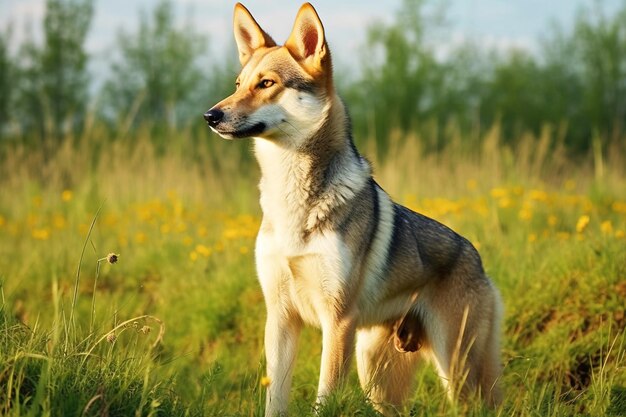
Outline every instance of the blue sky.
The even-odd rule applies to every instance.
[[[445,0],[449,25],[438,37],[438,48],[445,52],[449,47],[470,39],[486,47],[505,49],[513,47],[536,51],[542,36],[547,35],[551,27],[556,23],[567,29],[571,26],[577,11],[585,7],[588,11],[598,0]],[[364,44],[365,30],[368,25],[376,21],[391,21],[401,4],[401,0],[374,1],[360,0],[311,0],[324,22],[327,35],[337,63],[349,67],[358,63],[358,57],[354,53],[357,47]],[[132,32],[141,10],[148,10],[156,4],[158,0],[97,0],[93,25],[87,41],[87,48],[93,58],[92,66],[100,67],[107,62],[116,39],[115,34],[122,27]],[[232,41],[231,21],[234,2],[221,0],[174,0],[179,25],[193,25],[198,32],[208,35],[213,53],[222,53]],[[36,39],[41,38],[41,21],[45,11],[45,0],[0,0],[0,30],[4,31],[11,22],[12,28],[12,42],[14,49],[29,32]],[[285,0],[249,0],[244,2],[263,27],[279,42],[284,41],[288,35],[301,1]],[[600,2],[608,15],[617,9],[625,0],[604,0]],[[432,0],[430,4],[440,4],[443,0]]]

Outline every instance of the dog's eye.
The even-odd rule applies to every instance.
[[[262,88],[263,89],[268,88],[274,85],[275,83],[273,80],[265,79],[258,84],[258,88]]]
[[[240,86],[240,82],[238,81],[235,82],[236,89],[238,89]]]

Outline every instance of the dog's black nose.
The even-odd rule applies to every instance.
[[[217,109],[211,109],[204,114],[204,118],[210,126],[214,127],[223,119],[224,115],[224,114],[221,110]]]

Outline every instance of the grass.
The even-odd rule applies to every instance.
[[[203,133],[200,141],[194,132],[175,132],[167,145],[154,146],[145,132],[113,140],[97,127],[80,139],[68,139],[51,152],[7,144],[0,150],[0,275],[2,303],[0,313],[0,414],[10,416],[42,415],[61,416],[123,415],[261,416],[264,402],[263,328],[265,307],[255,275],[253,259],[254,238],[260,221],[257,191],[258,171],[244,142],[225,142]],[[407,414],[413,416],[475,415],[558,416],[616,416],[626,414],[625,336],[626,260],[626,179],[622,146],[572,161],[545,130],[540,137],[522,136],[514,149],[502,146],[497,125],[476,142],[450,137],[450,146],[438,153],[423,154],[417,137],[393,137],[385,161],[378,161],[370,140],[362,148],[375,163],[377,180],[398,201],[452,226],[479,247],[487,270],[502,292],[506,309],[503,340],[505,402],[501,410],[488,412],[475,403],[451,405],[429,366],[419,372]],[[321,348],[319,331],[304,330],[292,390],[292,415],[312,415]],[[361,392],[353,369],[346,385],[317,415],[376,416]],[[121,254],[116,265],[101,260],[110,252]]]

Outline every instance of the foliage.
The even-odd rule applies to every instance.
[[[428,13],[428,2],[406,0],[393,23],[369,27],[363,78],[348,88],[348,100],[352,102],[354,126],[361,135],[374,138],[384,150],[390,133],[398,128],[405,132],[420,132],[429,147],[441,147],[442,132],[450,125],[458,125],[461,129],[474,131],[481,126],[501,125],[506,138],[517,137],[525,132],[539,133],[546,123],[560,128],[564,143],[572,151],[578,153],[588,150],[595,135],[604,145],[623,136],[626,117],[626,30],[623,22],[626,17],[626,5],[614,16],[604,15],[598,3],[592,13],[581,11],[576,20],[575,28],[570,34],[556,29],[544,43],[539,56],[517,49],[506,53],[482,52],[478,45],[466,43],[452,50],[447,57],[437,57],[429,35],[441,27]]]
[[[9,120],[9,111],[13,87],[11,82],[12,76],[12,63],[9,56],[8,49],[8,43],[9,33],[0,33],[0,126],[6,126],[6,124]],[[0,128],[0,137],[1,137],[3,128]]]
[[[581,10],[577,16],[573,32],[568,34],[557,28],[544,43],[542,56],[538,59],[518,52],[507,57],[497,65],[483,101],[484,121],[488,125],[495,121],[493,115],[501,119],[506,132],[514,136],[528,129],[538,132],[544,124],[563,125],[566,129],[563,139],[571,149],[579,152],[589,149],[593,137],[597,136],[605,143],[623,136],[626,117],[626,32],[623,22],[626,17],[626,6],[614,16],[604,15],[598,2],[594,10]]]
[[[45,43],[40,58],[40,74],[42,81],[43,92],[53,123],[54,135],[58,136],[63,128],[62,124],[68,122],[71,128],[77,125],[82,121],[86,109],[88,84],[89,80],[86,72],[87,56],[83,47],[93,14],[93,0],[47,0],[47,10],[44,22]]]
[[[349,88],[348,98],[353,105],[352,111],[357,132],[369,129],[369,136],[374,137],[380,147],[387,140],[389,132],[394,128],[399,128],[404,131],[412,130],[420,120],[425,120],[432,116],[439,100],[443,82],[441,66],[435,58],[433,50],[426,45],[425,38],[429,28],[425,25],[429,20],[425,15],[425,0],[404,0],[402,8],[397,14],[395,23],[388,25],[378,23],[368,29],[363,77]]]
[[[76,132],[82,128],[87,106],[88,96],[87,55],[84,49],[84,44],[93,13],[93,0],[48,0],[46,4],[46,14],[44,22],[44,45],[39,47],[31,39],[21,46],[20,57],[16,64],[18,70],[16,77],[19,86],[16,93],[17,109],[14,118],[27,137],[35,134],[41,138],[57,141],[68,132]]]
[[[590,119],[590,123],[604,138],[622,134],[626,120],[626,27],[624,23],[626,19],[626,2],[623,8],[614,16],[607,16],[600,12],[593,14],[581,12],[578,17],[572,42],[578,55],[582,78],[585,83],[583,106],[584,114]]]
[[[141,18],[138,31],[133,35],[121,30],[118,35],[116,48],[121,56],[112,63],[110,77],[104,88],[106,111],[117,119],[131,116],[134,127],[151,120],[156,125],[174,128],[188,121],[190,113],[196,115],[201,114],[199,103],[190,100],[193,91],[204,81],[198,58],[205,50],[205,41],[189,26],[179,30],[175,25],[171,1],[164,0],[159,2],[149,16],[144,13]]]

